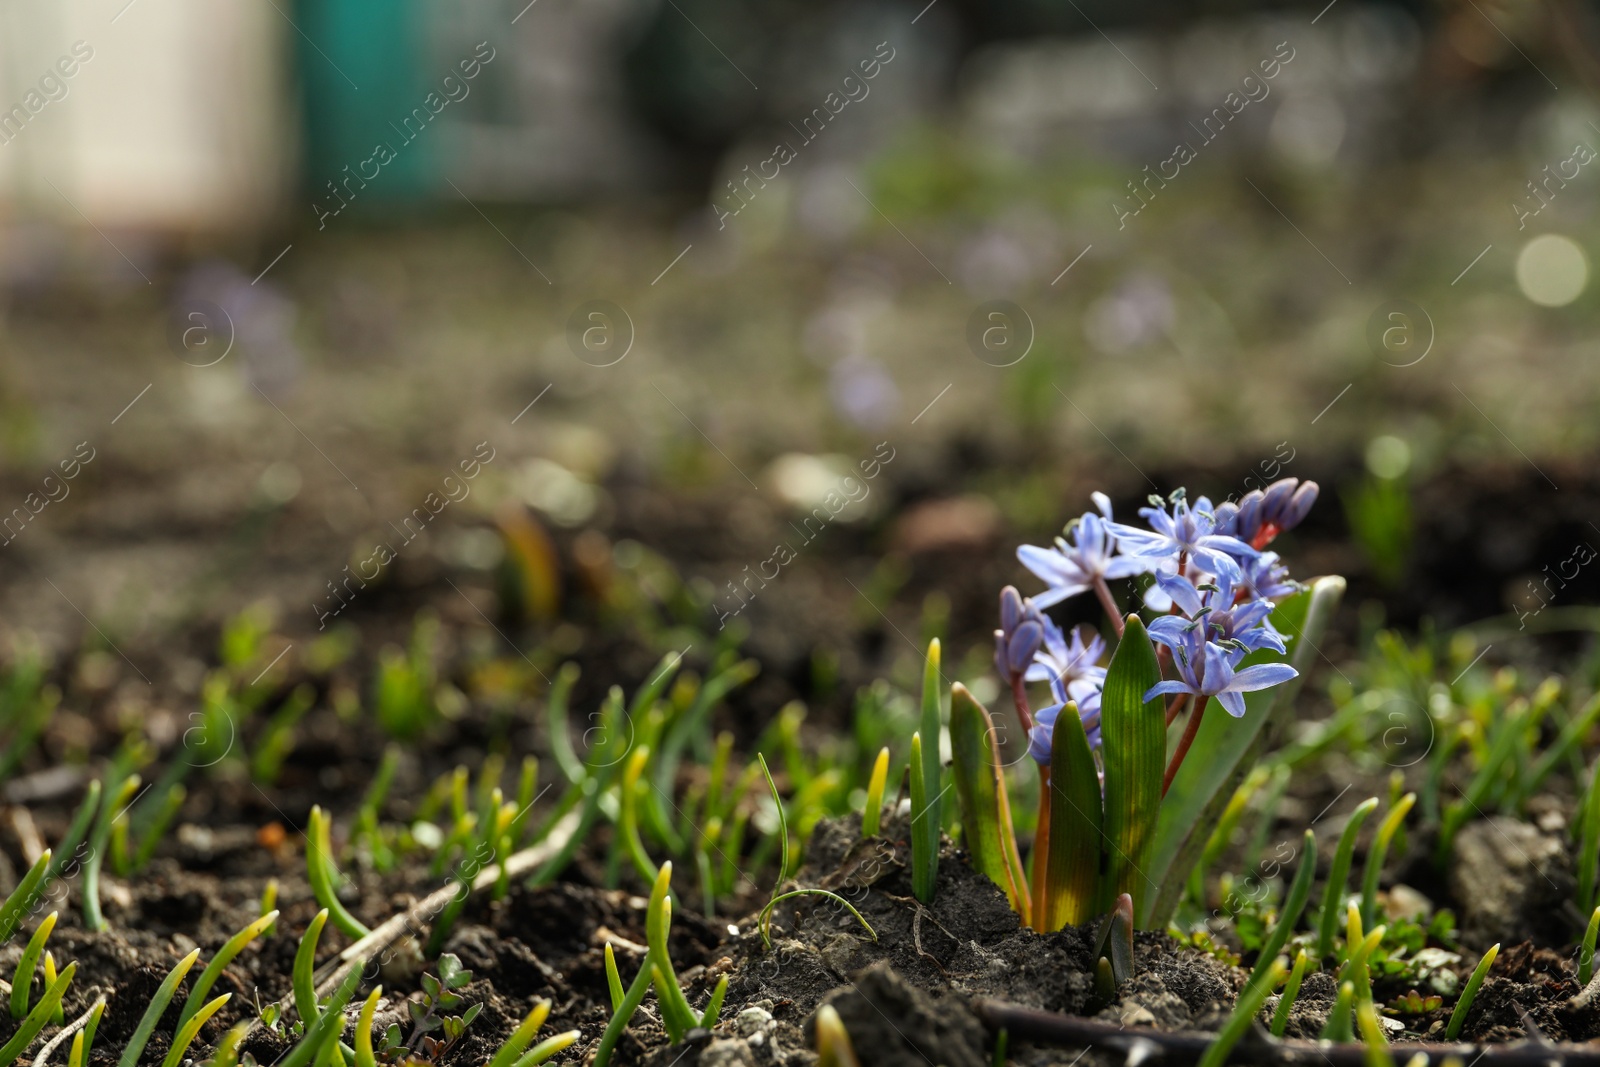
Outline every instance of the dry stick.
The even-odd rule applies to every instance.
[[[316,991],[319,997],[331,993],[353,968],[359,967],[410,930],[417,922],[437,915],[460,890],[459,882],[452,882],[419,901],[406,911],[395,915],[372,929],[370,933],[342,951],[336,959],[325,966],[316,980]],[[539,867],[564,847],[580,823],[580,812],[574,811],[562,817],[540,843],[511,855],[505,862],[509,877],[518,877]],[[500,865],[489,865],[482,869],[473,880],[473,891],[491,887],[500,876]],[[279,1002],[280,1012],[287,1012],[294,1006],[291,993]],[[246,1041],[262,1023],[258,1015],[245,1036]]]
[[[53,1053],[66,1041],[85,1026],[97,1007],[106,1003],[106,997],[102,996],[80,1016],[62,1027],[32,1060],[33,1067],[44,1067]]]
[[[980,997],[972,1007],[990,1033],[1008,1032],[1011,1042],[1028,1041],[1051,1046],[1080,1048],[1101,1047],[1130,1055],[1156,1053],[1164,1067],[1197,1064],[1216,1038],[1213,1034],[1164,1031],[1146,1027],[1128,1027],[1115,1023],[1030,1008]],[[1546,1067],[1555,1062],[1567,1067],[1600,1067],[1600,1046],[1528,1040],[1496,1045],[1409,1043],[1393,1046],[1407,1054],[1424,1053],[1433,1064],[1454,1056],[1464,1063],[1480,1062],[1486,1067]],[[1366,1067],[1370,1053],[1360,1042],[1335,1044],[1308,1040],[1281,1040],[1257,1034],[1242,1041],[1231,1052],[1230,1061],[1273,1067],[1314,1064],[1318,1067]]]
[[[1208,701],[1206,695],[1200,695],[1196,700],[1181,738],[1165,773],[1162,790],[1163,798],[1169,789],[1195,738]]]

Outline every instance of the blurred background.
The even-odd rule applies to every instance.
[[[1401,4],[1026,0],[739,4],[724,0],[234,0],[34,0],[0,10],[0,629],[62,649],[87,639],[142,677],[194,634],[250,603],[269,602],[289,635],[353,621],[402,633],[422,603],[498,642],[561,641],[553,620],[604,602],[618,573],[707,630],[743,626],[760,659],[813,697],[914,650],[918,629],[966,634],[979,661],[1001,583],[1036,586],[1014,561],[1017,542],[1045,542],[1105,488],[1124,512],[1181,484],[1220,501],[1285,475],[1321,481],[1324,498],[1286,552],[1298,575],[1341,570],[1355,583],[1345,626],[1455,624],[1498,615],[1535,629],[1600,592],[1578,546],[1600,543],[1600,359],[1593,266],[1600,181],[1600,15],[1577,0],[1431,0]]]

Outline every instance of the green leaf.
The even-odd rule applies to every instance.
[[[1029,914],[1029,895],[1017,846],[995,728],[990,714],[960,682],[951,688],[950,732],[953,760],[953,776],[962,815],[965,841],[975,868],[996,883],[1006,893],[1013,909],[1026,918]]]
[[[1037,903],[1036,929],[1047,932],[1088,920],[1094,913],[1098,900],[1103,817],[1099,776],[1075,703],[1068,702],[1057,717],[1053,731],[1050,776],[1050,819],[1045,900]]]
[[[1124,633],[1107,669],[1102,698],[1101,714],[1104,772],[1104,823],[1109,874],[1103,886],[1102,910],[1108,910],[1116,896],[1127,892],[1138,903],[1159,888],[1144,876],[1145,858],[1159,818],[1166,746],[1165,705],[1161,696],[1145,703],[1143,695],[1160,681],[1160,672],[1154,648],[1137,614],[1128,616]]]
[[[1312,580],[1305,589],[1279,603],[1270,621],[1286,637],[1286,657],[1264,649],[1245,658],[1244,665],[1287,659],[1300,673],[1300,678],[1284,685],[1246,695],[1246,714],[1238,720],[1227,714],[1212,714],[1203,722],[1185,762],[1164,797],[1145,873],[1162,890],[1145,898],[1138,914],[1141,929],[1164,929],[1184,891],[1188,875],[1204,848],[1210,830],[1243,778],[1269,746],[1289,716],[1298,687],[1321,656],[1318,646],[1346,585],[1344,578],[1332,576]]]

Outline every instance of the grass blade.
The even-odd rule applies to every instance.
[[[1361,803],[1352,813],[1341,834],[1324,893],[1317,946],[1317,958],[1325,958],[1333,952],[1333,943],[1339,919],[1343,913],[1342,901],[1344,897],[1358,831],[1365,820],[1378,805],[1378,799],[1374,797]]]
[[[1153,889],[1142,872],[1159,817],[1166,748],[1166,728],[1163,698],[1145,702],[1142,695],[1161,680],[1155,651],[1138,614],[1128,615],[1125,628],[1108,667],[1102,695],[1101,719],[1104,771],[1104,827],[1109,876],[1104,880],[1102,910],[1117,896],[1126,892],[1135,899],[1135,909]]]
[[[932,903],[937,882],[939,830],[935,807],[931,807],[926,785],[924,744],[921,732],[912,734],[909,775],[910,781],[912,824],[911,830],[913,894],[924,904]]]
[[[172,1044],[163,1062],[162,1067],[179,1067],[185,1053],[205,1022],[231,999],[232,993],[221,995],[203,1006],[184,1022],[180,1023]]]
[[[368,935],[371,931],[348,911],[337,896],[335,880],[340,877],[334,864],[330,827],[331,817],[319,806],[314,806],[310,811],[306,851],[308,879],[319,904],[328,911],[333,924],[348,936],[358,940]]]
[[[1591,914],[1580,948],[1578,963],[1578,978],[1580,985],[1587,986],[1594,973],[1594,960],[1597,938],[1600,933],[1600,907],[1597,907]]]
[[[869,782],[866,803],[863,811],[862,828],[863,837],[876,836],[879,832],[890,757],[889,747],[882,747],[877,755]],[[954,704],[952,710],[952,731],[954,720]]]
[[[60,1003],[76,972],[77,964],[73,962],[67,965],[52,985],[45,991],[40,1000],[5,1045],[0,1047],[0,1067],[8,1067],[16,1061],[49,1022]]]
[[[1285,1031],[1301,986],[1309,959],[1308,953],[1303,949],[1298,952],[1292,969],[1272,1019],[1270,1031],[1274,1037],[1282,1037]]]
[[[52,864],[52,851],[47,849],[39,857],[15,889],[0,906],[0,945],[5,944],[20,925],[25,914],[32,909],[34,903],[42,894],[41,887]]]
[[[1285,899],[1285,903],[1277,920],[1260,951],[1260,957],[1248,981],[1253,984],[1264,979],[1277,955],[1287,943],[1305,908],[1310,896],[1316,868],[1316,847],[1314,833],[1308,829],[1304,834],[1301,862]]]
[[[1213,1043],[1207,1047],[1197,1067],[1222,1067],[1233,1048],[1247,1033],[1269,994],[1285,977],[1287,969],[1281,959],[1273,959],[1262,982],[1248,984],[1237,1000],[1235,1010]]]
[[[128,1042],[118,1063],[118,1067],[136,1067],[147,1043],[161,1017],[172,999],[178,986],[198,959],[200,949],[195,949],[179,961],[168,974],[151,1000]]]
[[[1597,759],[1591,771],[1589,782],[1580,810],[1579,827],[1579,856],[1577,862],[1577,902],[1581,911],[1592,911],[1600,901],[1596,900],[1597,877],[1600,873],[1600,759]],[[0,920],[0,944],[4,941],[8,933],[4,922]]]
[[[33,976],[45,943],[58,920],[58,913],[53,911],[41,922],[22,953],[14,974],[10,1002],[10,1009],[13,1019],[24,1019],[28,1013],[28,1002]]]
[[[1399,830],[1417,798],[1415,793],[1406,793],[1392,808],[1380,825],[1365,861],[1361,909],[1363,925],[1370,927],[1377,921],[1377,894],[1383,866],[1390,843]]]
[[[1497,942],[1484,955],[1472,973],[1455,1006],[1446,1027],[1446,1039],[1452,1041],[1456,1040],[1459,1036],[1477,993],[1483,983],[1499,952],[1500,946]]]
[[[178,1024],[180,1028],[202,1009],[206,996],[229,963],[253,940],[273,924],[279,913],[273,910],[244,927],[228,940],[198,978],[179,1017]]]

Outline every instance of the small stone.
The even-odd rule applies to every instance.
[[[734,1021],[734,1029],[740,1035],[746,1037],[760,1034],[772,1024],[773,1018],[770,1012],[760,1007],[751,1006],[742,1010]]]
[[[1419,922],[1432,913],[1434,909],[1433,903],[1428,897],[1409,886],[1402,884],[1397,884],[1388,891],[1385,911],[1390,917]]]
[[[1561,904],[1571,895],[1573,882],[1567,867],[1566,850],[1560,837],[1543,832],[1537,827],[1513,818],[1495,816],[1470,823],[1456,836],[1450,862],[1449,881],[1453,897],[1460,902],[1460,926],[1463,944],[1479,949],[1494,943],[1512,944],[1525,940],[1542,939],[1550,927],[1565,923],[1560,917]]]

